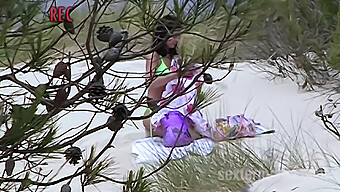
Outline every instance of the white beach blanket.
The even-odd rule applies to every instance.
[[[158,162],[162,160],[166,160],[170,153],[172,147],[165,147],[163,144],[162,138],[158,137],[151,138],[146,138],[134,141],[132,145],[132,153],[137,155],[136,160],[137,163],[145,163]],[[171,155],[171,159],[179,159],[192,153],[199,155],[206,155],[210,154],[214,147],[214,143],[211,139],[207,138],[203,138],[201,139],[195,140],[190,144],[186,146],[174,148],[174,149]]]
[[[155,137],[151,138],[146,138],[134,141],[132,144],[132,153],[136,155],[136,163],[147,163],[158,162],[162,160],[166,160],[170,153],[172,147],[165,147],[163,144],[163,139],[159,137]],[[208,138],[201,138],[203,139],[194,140],[193,142],[186,146],[179,147],[175,147],[171,155],[171,159],[179,159],[191,154],[194,154],[203,156],[207,155],[211,153],[214,147],[214,141]],[[266,128],[260,125],[255,126],[256,135],[266,134],[275,132],[274,130]]]

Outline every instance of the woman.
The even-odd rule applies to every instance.
[[[170,32],[181,29],[180,21],[175,17],[171,15],[165,16],[157,23],[153,41],[153,47],[160,47],[156,51],[147,56],[146,65],[146,80],[153,79],[156,74],[158,77],[152,81],[148,89],[148,97],[153,100],[158,101],[161,99],[161,96],[166,84],[170,81],[179,77],[177,73],[171,73],[170,69],[171,67],[171,61],[175,55],[177,55],[176,49],[177,45],[180,40],[180,35],[176,35],[170,36]],[[150,136],[150,119],[143,119],[143,124],[146,130],[146,136]],[[148,108],[144,114],[148,114],[152,111]],[[155,133],[155,135],[159,135],[162,133]]]
[[[203,117],[202,113],[198,110],[194,110],[197,91],[202,85],[194,80],[199,70],[191,70],[197,67],[188,63],[186,73],[180,77],[176,71],[183,66],[176,57],[176,48],[180,39],[180,35],[176,35],[175,31],[181,28],[180,23],[176,17],[168,15],[161,19],[156,26],[155,37],[153,46],[159,48],[148,56],[146,63],[147,80],[153,79],[148,89],[148,97],[156,101],[161,104],[165,99],[170,97],[174,94],[181,93],[185,87],[188,90],[183,94],[179,95],[150,118],[143,120],[147,137],[154,135],[163,137],[163,144],[168,147],[175,146],[181,146],[189,144],[195,139],[203,137],[208,137],[218,141],[250,136],[254,136],[268,131],[251,119],[247,119],[242,115],[229,116],[226,118],[216,119],[216,124],[212,127]],[[144,114],[148,114],[152,111],[148,109]],[[201,82],[203,77],[199,77]]]
[[[160,103],[164,102],[164,98],[176,93],[186,85],[187,86],[194,75],[198,71],[192,70],[195,65],[188,65],[185,73],[181,76],[176,72],[179,67],[179,59],[177,56],[176,49],[177,45],[180,40],[180,35],[176,35],[176,31],[181,29],[180,23],[176,17],[168,15],[161,19],[159,23],[156,26],[155,36],[153,46],[158,48],[156,51],[149,55],[146,62],[147,80],[154,79],[151,83],[148,89],[148,97]],[[180,96],[163,108],[152,117],[153,121],[151,124],[150,118],[142,121],[145,128],[147,137],[152,135],[164,137],[165,145],[171,146],[178,135],[182,135],[179,138],[179,145],[184,145],[190,143],[192,140],[209,135],[196,130],[201,130],[206,129],[208,125],[200,112],[196,112],[190,113],[187,109],[192,107],[196,94],[196,90],[195,90]],[[152,111],[148,109],[144,114],[148,114]],[[198,88],[198,83],[194,88],[194,89]],[[185,134],[186,138],[182,137]]]
[[[176,17],[169,15],[166,16],[164,16],[156,26],[155,37],[153,41],[153,47],[159,47],[158,49],[147,57],[146,66],[147,75],[146,76],[147,80],[154,78],[155,75],[159,75],[151,84],[148,90],[148,96],[153,99],[159,100],[162,92],[166,83],[178,77],[177,73],[170,73],[171,61],[177,53],[176,50],[177,45],[180,40],[180,35],[175,35],[169,36],[176,31],[180,29],[180,23]]]

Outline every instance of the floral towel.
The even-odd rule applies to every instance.
[[[243,114],[241,115],[229,116],[225,118],[222,118],[216,119],[213,134],[214,139],[217,141],[247,137],[253,137],[257,135],[269,133],[273,133],[275,131],[270,129],[265,128],[258,123],[255,123],[254,120],[246,118]]]

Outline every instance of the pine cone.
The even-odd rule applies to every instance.
[[[113,47],[119,43],[123,38],[123,36],[121,32],[115,31],[111,34],[109,42],[109,44],[110,47]]]
[[[110,40],[111,34],[113,33],[113,29],[111,27],[107,26],[103,25],[105,26],[100,27],[96,32],[98,34],[97,36],[98,40],[105,42],[109,42]]]
[[[73,34],[75,34],[74,26],[72,22],[66,21],[63,22],[65,30],[70,33]]]
[[[118,105],[114,107],[113,111],[113,115],[110,117],[108,119],[106,123],[108,128],[112,131],[116,131],[122,128],[123,126],[123,120],[125,120],[130,114],[130,112],[124,104],[118,104]]]
[[[106,89],[102,82],[100,81],[95,81],[97,82],[93,82],[90,86],[89,88],[89,92],[90,96],[102,96],[106,94]]]
[[[15,167],[15,162],[12,158],[8,158],[10,159],[6,160],[5,165],[5,170],[7,175],[10,176],[12,175],[14,167]]]
[[[79,147],[71,147],[67,149],[66,149],[64,153],[65,153],[65,157],[68,162],[69,160],[69,163],[75,165],[79,163],[78,161],[81,159],[82,155],[81,151]]]
[[[53,73],[53,77],[59,77],[65,74],[65,72],[67,69],[67,64],[61,61],[55,66]]]
[[[212,84],[213,80],[212,76],[208,73],[204,73],[203,78],[204,78],[204,82],[208,84]]]
[[[60,192],[71,192],[71,188],[68,184],[64,184],[61,188]]]
[[[110,116],[107,121],[107,127],[112,131],[116,131],[122,128],[123,124],[122,125],[122,121],[117,120],[114,116]]]
[[[122,121],[126,119],[130,114],[129,110],[127,108],[124,104],[117,104],[119,105],[115,106],[113,110],[114,116],[118,121]]]
[[[98,56],[99,57],[94,57],[94,62],[100,66],[102,63],[102,58]]]
[[[113,62],[114,61],[118,59],[119,57],[119,50],[116,48],[110,48],[112,49],[108,50],[104,57],[104,60]]]

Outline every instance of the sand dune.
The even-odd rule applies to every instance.
[[[295,83],[288,80],[267,81],[265,74],[260,74],[249,67],[247,63],[238,63],[232,73],[224,80],[208,86],[215,86],[224,94],[218,102],[208,107],[205,111],[210,120],[228,115],[244,113],[248,117],[253,118],[263,125],[274,129],[277,133],[244,140],[260,152],[270,146],[283,147],[281,141],[284,137],[287,140],[296,138],[303,144],[313,148],[317,148],[315,141],[326,150],[330,150],[337,154],[340,150],[340,142],[325,131],[314,114],[319,105],[325,103],[326,97],[318,93],[304,92],[298,89]],[[339,170],[327,168],[326,175],[320,175],[314,176],[314,170],[298,170],[290,172],[286,172],[255,182],[250,191],[320,191],[318,188],[331,185],[326,185],[323,178],[339,177]],[[144,137],[142,122],[140,121],[135,123],[139,129],[136,129],[130,122],[119,132],[114,143],[114,149],[110,149],[106,155],[111,155],[116,163],[115,178],[120,179],[125,178],[129,170],[137,170],[140,165],[136,164],[131,153],[131,145],[133,141]],[[100,150],[107,142],[112,134],[111,130],[106,129],[84,138],[75,144],[84,150],[83,155],[88,156],[91,145],[95,145]],[[60,119],[58,123],[61,133],[82,123],[90,121],[91,114],[83,112],[71,112],[70,114]],[[128,72],[143,72],[145,68],[145,61],[139,60],[116,63],[111,69]],[[87,192],[98,191],[120,191],[120,187],[110,183],[103,183],[85,188]],[[17,76],[21,79],[25,79],[34,85],[46,82],[44,78],[31,73]],[[52,170],[56,172],[65,161],[60,155],[61,159],[51,161],[45,171]],[[84,62],[72,66],[73,79],[87,69]],[[75,171],[77,166],[66,164],[61,170],[57,178]],[[108,115],[98,115],[92,123],[91,127],[105,123]],[[213,69],[209,71],[215,78],[222,77],[227,71]],[[71,184],[72,191],[80,191],[79,178],[74,178]],[[129,87],[140,84],[144,79],[128,79]],[[45,191],[59,191],[60,185],[49,188]],[[141,115],[145,110],[139,109],[132,115]],[[138,97],[141,93],[142,89],[136,91],[134,97]],[[104,82],[109,82],[112,78],[105,76]],[[10,93],[13,89],[4,89],[0,91]],[[89,105],[83,105],[78,108],[93,108]],[[2,86],[9,82],[1,82]],[[9,72],[2,71],[1,75]]]

